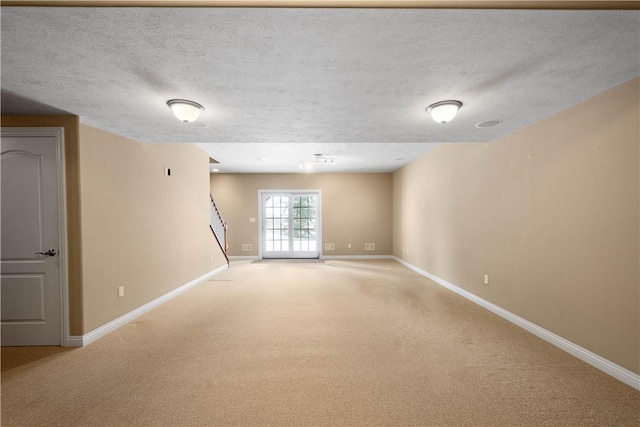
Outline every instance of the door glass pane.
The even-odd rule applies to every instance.
[[[315,212],[316,196],[294,196],[293,201],[293,229],[294,233],[293,238],[294,244],[293,251],[306,252],[315,251],[317,246],[315,241],[316,237],[315,228]]]
[[[289,214],[288,210],[289,196],[275,195],[266,195],[264,198],[264,216],[263,220],[264,252],[277,252],[288,251],[288,218]]]

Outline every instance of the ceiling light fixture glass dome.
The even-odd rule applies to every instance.
[[[174,115],[181,121],[185,123],[189,123],[197,120],[201,112],[204,111],[204,107],[197,103],[192,101],[181,99],[173,99],[166,102],[171,109]]]
[[[453,100],[449,100],[445,101],[441,101],[430,105],[426,110],[430,114],[434,121],[443,124],[448,122],[452,120],[456,115],[458,111],[463,104],[459,101]]]

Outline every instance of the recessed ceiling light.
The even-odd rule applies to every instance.
[[[483,121],[475,124],[475,127],[478,128],[485,128],[495,126],[502,123],[502,120],[486,120],[488,121]]]
[[[213,168],[212,167],[211,172],[219,172],[219,169]]]

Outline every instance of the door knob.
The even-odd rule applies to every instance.
[[[50,256],[54,256],[56,255],[56,251],[55,249],[51,249],[45,252],[37,252],[34,254]]]

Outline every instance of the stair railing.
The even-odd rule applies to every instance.
[[[210,227],[227,261],[227,264],[229,264],[229,259],[227,253],[227,224],[223,219],[215,203],[213,196],[210,194],[211,207],[210,222]]]

